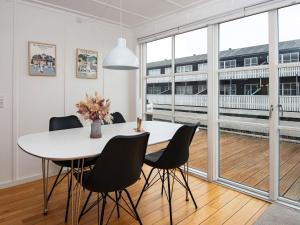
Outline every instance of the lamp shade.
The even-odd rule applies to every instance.
[[[132,70],[137,69],[139,68],[139,64],[138,59],[134,53],[129,49],[126,46],[126,40],[123,38],[118,38],[117,46],[112,49],[106,56],[103,62],[103,68],[115,70]]]

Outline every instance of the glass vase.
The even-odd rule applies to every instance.
[[[90,138],[97,139],[95,138],[100,138],[102,137],[101,126],[101,122],[100,120],[97,120],[93,121],[91,125],[91,129]]]

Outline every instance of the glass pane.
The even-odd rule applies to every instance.
[[[292,127],[299,127],[300,123],[300,96],[299,85],[300,65],[299,61],[300,43],[300,29],[293,29],[300,26],[300,20],[295,18],[299,18],[300,10],[300,5],[295,5],[280,9],[279,10],[279,63],[281,64],[279,70],[279,101],[281,106],[280,109],[280,125]]]
[[[265,191],[269,190],[269,137],[268,129],[266,128],[247,125],[239,125],[231,123],[220,123],[220,160],[219,158],[220,165],[220,177],[245,185]]]
[[[146,99],[145,104],[146,104],[145,108],[147,113],[153,113],[171,116],[172,110],[172,87],[171,78],[169,77],[154,77],[156,78],[147,77],[146,82]]]
[[[170,37],[166,38],[151,42],[147,43],[146,47],[147,49],[147,66],[146,64],[147,70],[147,75],[152,76],[150,75],[155,75],[168,74],[171,72],[171,68],[172,48],[172,39],[173,38]]]
[[[181,34],[175,36],[175,63],[176,73],[180,73],[175,75],[175,122],[184,124],[187,123],[196,123],[207,120],[207,40],[207,28],[204,28]],[[207,122],[203,122],[201,125],[192,142],[190,150],[189,166],[207,173],[207,134],[206,130],[207,126]],[[182,73],[186,73],[183,76]]]
[[[300,202],[300,150],[299,152],[300,146],[300,131],[281,131],[280,134],[280,181],[279,192],[280,196],[293,200]]]
[[[220,125],[220,155],[219,159],[220,163],[220,177],[245,185],[265,191],[269,190],[268,184],[269,174],[268,159],[269,161],[269,130],[268,126],[269,122],[269,78],[268,57],[269,48],[268,43],[268,13],[263,13],[220,24],[220,35],[219,40],[220,44],[219,55],[220,68],[219,73],[219,118],[224,121]]]
[[[176,73],[180,73],[196,71],[202,71],[207,69],[207,28],[204,28],[181,34],[175,36],[175,63]]]
[[[189,167],[199,170],[200,170],[207,173],[208,161],[208,150],[207,129],[207,121],[203,121],[196,118],[184,118],[176,117],[175,120],[176,123],[185,124],[193,124],[200,123],[196,133],[195,133],[194,137],[190,146],[189,165]]]

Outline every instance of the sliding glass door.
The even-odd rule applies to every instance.
[[[196,173],[201,171],[204,176],[207,171],[207,74],[207,28],[204,28],[180,34],[147,43],[144,47],[145,53],[146,68],[143,75],[144,81],[145,102],[144,106],[145,118],[148,120],[154,120],[167,121],[184,124],[199,124],[198,129],[191,144],[189,165]]]
[[[208,73],[207,68],[207,28],[201,28],[193,31],[175,35],[175,74],[174,72],[175,80],[175,99],[174,110],[175,122],[183,124],[199,123],[199,128],[195,135],[190,148],[189,167],[203,172],[207,172],[207,94],[207,77]]]
[[[206,27],[183,32],[176,31],[168,37],[142,44],[144,100],[144,115],[146,120],[159,120],[185,124],[194,123],[199,123],[199,128],[192,143],[190,150],[190,171],[206,176],[211,180],[236,188],[243,189],[254,195],[274,200],[280,200],[300,207],[300,67],[300,24],[299,19],[300,5],[294,5],[283,8],[276,9],[220,23],[210,24]]]
[[[244,185],[249,187],[267,192],[269,191],[269,74],[268,57],[269,53],[268,26],[268,13],[263,13],[224,23],[219,25],[219,71],[218,75],[219,81],[219,135],[220,139],[219,160],[219,177],[233,183]]]
[[[299,59],[300,47],[300,31],[296,28],[300,27],[300,22],[299,18],[300,12],[300,5],[295,5],[278,10],[279,36],[279,44],[278,60],[279,64],[278,73],[279,85],[278,89],[279,93],[279,132],[280,136],[279,169],[279,195],[285,199],[300,203],[300,94],[299,87],[300,65]]]

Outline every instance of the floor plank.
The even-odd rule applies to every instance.
[[[223,223],[232,224],[237,220],[241,224],[251,223],[259,212],[263,212],[267,208],[269,204],[265,202],[223,187],[213,183],[209,183],[196,177],[190,176],[189,183],[198,206],[196,210],[190,197],[189,201],[185,201],[185,191],[179,184],[175,183],[172,202],[173,208],[173,218],[174,224],[219,224]],[[65,180],[57,187],[49,203],[49,213],[45,217],[42,212],[43,206],[42,181],[38,181],[0,190],[0,225],[63,225],[65,209],[67,184]],[[160,225],[169,224],[169,212],[168,203],[166,197],[161,195],[161,185],[159,182],[146,191],[139,205],[138,210],[144,225],[153,224]],[[116,211],[114,211],[108,224],[120,225],[137,224],[137,222],[121,209],[121,218],[117,217]],[[97,225],[97,206],[82,218],[80,224],[85,225]],[[128,189],[136,202],[145,180],[141,179]],[[106,218],[115,205],[109,201],[106,210]],[[87,197],[88,191],[84,192],[83,200]],[[147,175],[149,168],[145,166],[144,170]],[[93,194],[91,202],[96,199],[96,195]],[[50,180],[50,185],[54,180],[53,176]],[[70,219],[67,224],[71,224]]]

